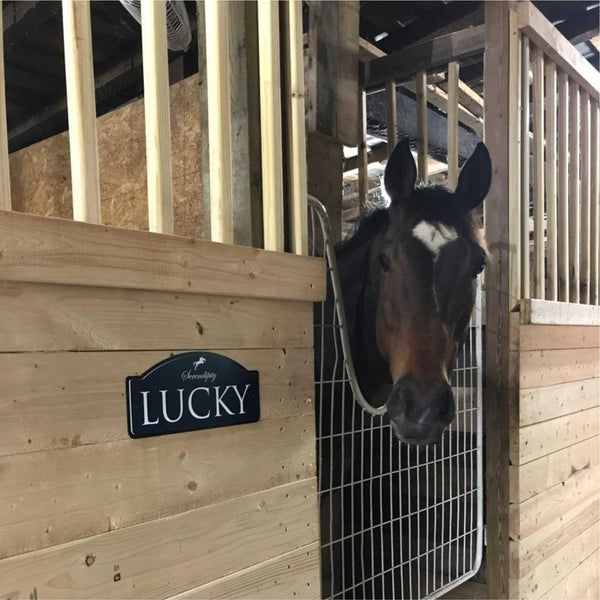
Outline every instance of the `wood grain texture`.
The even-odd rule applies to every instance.
[[[521,352],[520,367],[520,386],[522,390],[529,388],[547,386],[592,378],[598,376],[599,366],[599,348],[532,351]]]
[[[530,289],[531,285],[530,268],[530,228],[529,224],[530,214],[530,89],[529,81],[530,61],[530,43],[527,37],[520,36],[521,45],[520,62],[520,173],[520,233],[521,237],[520,246],[521,292],[520,298],[529,298],[531,294]]]
[[[599,462],[599,437],[593,437],[565,448],[559,451],[545,456],[521,466],[511,466],[511,502],[517,504],[553,488],[559,489],[559,486],[564,486],[569,479],[588,469],[597,466]]]
[[[580,89],[576,82],[571,80],[569,86],[569,177],[568,181],[569,193],[569,280],[570,284],[569,299],[570,303],[580,303],[580,297],[580,180],[580,162],[579,158],[580,148]]]
[[[532,50],[533,81],[532,92],[533,150],[533,207],[534,241],[533,297],[544,300],[546,279],[545,268],[545,209],[544,146],[545,142],[544,125],[544,57],[541,51],[534,46]]]
[[[459,62],[452,62],[448,64],[448,94],[447,117],[447,153],[448,175],[448,189],[455,190],[458,179],[458,95],[459,73]]]
[[[22,283],[0,282],[0,310],[4,317],[0,321],[0,352],[115,350],[241,348],[281,348],[310,347],[312,343],[312,304],[300,302],[121,289]]]
[[[4,65],[4,53],[3,38],[0,38],[0,210],[11,210],[11,194],[8,143],[7,120],[5,84]],[[0,31],[3,31],[3,27],[2,14],[0,14]]]
[[[590,256],[590,304],[599,305],[600,297],[599,291],[600,249],[600,140],[599,117],[599,106],[597,102],[591,102],[590,133],[590,234],[591,241]]]
[[[314,476],[316,472],[314,414],[309,410],[305,415],[263,420],[253,424],[135,440],[126,439],[113,442],[0,457],[1,472],[0,503],[3,507],[0,520],[0,557],[7,557],[130,526],[231,499]]]
[[[581,140],[580,173],[581,221],[580,260],[580,296],[582,304],[590,304],[590,249],[591,245],[590,234],[591,230],[590,181],[591,172],[590,167],[591,144],[590,133],[590,102],[589,95],[584,90],[581,94]]]
[[[227,600],[233,598],[239,598],[261,600],[275,600],[292,597],[299,600],[315,600],[321,597],[319,572],[320,562],[320,548],[318,543],[313,543],[303,547],[235,573],[205,585],[193,589],[173,597],[171,600],[190,600],[194,599],[217,600]]]
[[[520,351],[537,350],[564,349],[573,349],[594,348],[598,346],[600,337],[600,328],[596,326],[560,325],[520,325]]]
[[[547,282],[547,298],[554,301],[558,300],[557,236],[557,86],[556,65],[548,59],[545,64],[545,144],[546,148],[545,177],[547,223],[546,234]]]
[[[600,552],[597,550],[583,561],[570,573],[563,580],[542,596],[542,600],[563,600],[567,598],[576,598],[580,600],[596,600],[600,597],[599,578]]]
[[[428,131],[427,98],[427,84],[425,71],[419,71],[415,77],[417,121],[417,176],[419,181],[425,184],[428,184]]]
[[[568,182],[568,124],[569,120],[568,97],[569,92],[568,77],[564,70],[559,70],[558,77],[558,132],[557,147],[558,175],[557,184],[558,206],[557,256],[558,272],[558,300],[562,302],[569,302],[569,239],[568,235],[569,213]]]
[[[285,298],[311,301],[323,299],[325,295],[325,264],[321,259],[261,251],[257,249],[137,231],[129,231],[9,212],[0,212],[0,236],[4,242],[0,263],[0,280],[42,282],[124,288],[150,289],[269,298]]]
[[[590,306],[560,301],[561,302],[555,302],[532,299],[523,299],[520,304],[521,324],[575,325],[596,326],[600,324],[600,309],[596,306]]]
[[[290,484],[131,527],[84,539],[45,550],[0,561],[0,597],[12,599],[27,597],[35,589],[40,598],[162,598],[185,591],[315,542],[317,538],[318,517],[316,479],[307,479]],[[92,565],[86,566],[86,557],[91,557]],[[116,581],[115,573],[121,577]]]
[[[125,380],[127,376],[140,374],[156,363],[168,358],[169,352],[137,352],[16,353],[0,355],[0,362],[11,375],[0,391],[0,456],[4,456],[55,449],[74,447],[128,439],[125,406]],[[313,357],[311,349],[235,350],[224,349],[219,352],[243,364],[246,368],[260,371],[261,420],[278,419],[307,414],[311,411],[314,388],[311,378]]]

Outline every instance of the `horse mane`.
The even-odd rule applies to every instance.
[[[362,246],[372,240],[379,231],[388,225],[389,221],[389,217],[388,208],[376,208],[361,219],[353,236],[343,241],[336,245],[336,251],[340,254],[344,254]]]

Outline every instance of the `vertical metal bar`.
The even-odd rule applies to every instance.
[[[544,57],[540,49],[534,46],[532,59],[533,65],[533,140],[534,144],[533,153],[534,174],[533,181],[534,265],[534,297],[538,299],[545,299],[545,250],[544,246],[545,240],[544,177]]]
[[[581,125],[580,176],[581,213],[580,278],[580,293],[581,303],[590,304],[590,220],[591,216],[590,203],[590,154],[591,150],[590,143],[590,108],[589,93],[581,91]]]
[[[547,299],[553,301],[558,300],[557,237],[557,197],[556,193],[557,177],[557,116],[556,87],[557,83],[556,74],[556,64],[548,58],[545,68],[545,89],[546,109],[545,113],[546,119],[545,125],[546,129],[546,187],[547,227],[546,245],[547,267]]]
[[[568,302],[570,285],[569,266],[569,206],[568,165],[568,142],[569,130],[568,126],[569,110],[569,98],[568,75],[561,69],[558,76],[558,184],[557,188],[558,208],[557,254],[558,270],[558,300],[562,302]]]
[[[530,287],[530,182],[530,95],[529,80],[530,58],[530,43],[527,37],[521,34],[521,157],[521,298],[531,298]]]
[[[571,79],[569,94],[569,232],[570,286],[569,301],[573,303],[579,303],[580,299],[580,185],[579,179],[580,169],[580,104],[579,85]]]
[[[428,130],[427,99],[426,72],[422,71],[417,73],[415,83],[416,87],[417,111],[417,140],[418,148],[417,152],[418,172],[418,179],[422,182],[428,184]]]

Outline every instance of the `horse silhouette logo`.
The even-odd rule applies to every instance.
[[[194,371],[201,365],[205,364],[206,362],[206,358],[204,357],[199,357],[198,360],[193,362]]]

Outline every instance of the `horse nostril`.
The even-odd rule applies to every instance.
[[[453,419],[455,415],[455,406],[453,394],[449,385],[445,385],[443,390],[440,396],[438,416],[439,420],[448,425]]]

